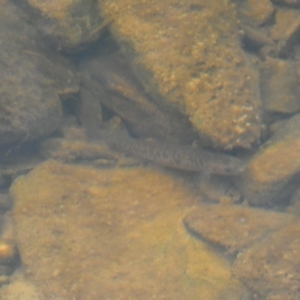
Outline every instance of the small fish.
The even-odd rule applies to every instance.
[[[217,152],[199,149],[195,149],[189,146],[178,145],[159,142],[148,142],[132,138],[122,133],[106,130],[100,130],[94,134],[93,139],[102,140],[108,143],[109,147],[115,150],[147,160],[164,166],[182,170],[199,172],[200,171],[213,174],[226,175],[234,175],[242,172],[245,168],[245,164],[238,158],[225,154]]]

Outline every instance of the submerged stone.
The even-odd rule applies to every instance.
[[[148,1],[138,2],[130,0],[101,1],[100,6],[103,15],[108,19],[115,19],[111,26],[111,32],[138,76],[146,90],[152,92],[154,102],[167,105],[172,109],[176,109],[185,114],[202,137],[208,138],[214,146],[229,149],[236,147],[248,147],[259,141],[261,125],[261,107],[257,73],[241,48],[240,43],[240,32],[237,19],[235,6],[228,0],[206,1],[202,0],[197,2],[173,0],[163,1]]]
[[[246,200],[250,203],[256,205],[267,205],[278,202],[283,202],[287,203],[296,187],[295,184],[297,182],[300,169],[300,149],[299,145],[300,137],[300,113],[289,119],[285,124],[281,126],[273,136],[251,159],[245,171],[235,179],[235,185],[241,192]]]
[[[207,246],[186,234],[181,220],[195,200],[180,180],[151,169],[97,170],[89,167],[65,165],[54,161],[48,161],[36,168],[26,176],[18,179],[11,188],[11,194],[14,198],[15,204],[13,214],[16,226],[16,234],[22,260],[26,273],[26,278],[41,290],[46,299],[53,297],[63,299],[84,299],[88,300],[109,299],[123,300],[132,299],[197,299],[220,300],[218,299],[239,300],[247,292],[231,275],[228,264],[218,256],[211,253]]]
[[[193,233],[213,243],[224,247],[233,253],[238,253],[232,267],[233,274],[246,284],[252,290],[264,299],[272,300],[285,299],[290,300],[299,298],[300,266],[300,260],[298,251],[300,243],[299,233],[300,225],[300,219],[294,215],[234,205],[203,205],[193,210],[184,218],[184,222],[187,228]]]
[[[0,66],[1,70],[0,75],[0,146],[13,143],[18,143],[22,144],[48,135],[54,132],[59,126],[62,120],[63,114],[61,100],[59,96],[59,90],[74,80],[75,82],[75,76],[69,62],[64,58],[49,50],[40,40],[37,32],[23,12],[15,7],[11,1],[1,0],[0,4],[3,9],[0,10]]]

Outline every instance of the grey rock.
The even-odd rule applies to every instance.
[[[58,55],[48,50],[46,46],[38,39],[38,35],[35,29],[31,24],[27,16],[10,2],[5,0],[1,0],[0,23],[0,70],[0,145],[4,145],[12,143],[17,143],[21,144],[50,134],[56,130],[61,123],[62,115],[62,106],[58,91],[74,80],[74,75],[67,61]]]

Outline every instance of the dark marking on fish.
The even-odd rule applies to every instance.
[[[114,132],[116,131],[99,130],[98,132],[93,134],[93,140],[101,140],[107,142],[110,148],[156,163],[160,164],[164,166],[182,170],[198,172],[203,171],[209,173],[223,175],[234,175],[242,172],[245,168],[245,164],[240,159],[233,156],[218,152],[199,149],[195,149],[190,146],[177,145],[160,142],[148,142],[132,138],[122,133]]]

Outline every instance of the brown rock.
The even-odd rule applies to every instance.
[[[274,233],[262,241],[257,243],[238,255],[233,267],[234,274],[244,282],[252,289],[256,291],[262,296],[269,300],[282,299],[298,299],[300,296],[299,290],[300,278],[299,267],[300,269],[300,259],[298,250],[300,246],[300,239],[299,235],[300,225],[300,220]]]
[[[270,112],[287,113],[295,113],[300,110],[299,92],[298,83],[298,79],[295,67],[291,62],[277,59],[268,58],[261,64],[260,76],[261,96],[265,109]]]
[[[183,186],[183,182],[170,176],[150,169],[102,170],[77,166],[70,166],[48,160],[27,175],[17,180],[11,189],[11,194],[14,198],[15,204],[13,213],[16,226],[16,235],[27,279],[40,289],[46,299],[83,299],[87,300],[110,299],[118,300],[137,299],[200,299],[217,300],[221,299],[234,300],[241,299],[245,291],[237,281],[233,279],[228,269],[228,264],[215,255],[211,256],[206,246],[187,236],[181,221],[195,199]]]
[[[290,20],[290,25],[284,33],[280,40],[278,42],[278,55],[282,57],[286,57],[290,55],[291,51],[295,45],[297,43],[300,32],[300,16],[296,17],[292,22]]]
[[[300,18],[300,14],[298,10],[294,10],[281,8],[277,8],[275,16],[275,23],[270,32],[270,36],[273,40],[277,42],[277,51],[279,56],[286,57],[293,53],[293,48],[297,43],[298,38],[300,33],[300,27],[299,22]]]
[[[229,205],[201,205],[201,206],[193,210],[185,216],[184,223],[188,230],[197,235],[215,244],[223,246],[231,252],[234,253],[241,251],[261,239],[273,232],[295,221],[295,216],[256,209],[241,206]]]
[[[214,205],[208,206],[202,205],[192,211],[184,218],[184,222],[187,228],[195,234],[204,238],[214,243],[225,247],[231,251],[239,252],[233,266],[233,273],[247,285],[252,290],[259,295],[259,299],[277,300],[282,299],[286,299],[291,300],[299,298],[300,262],[298,250],[300,242],[299,234],[300,226],[300,219],[292,215],[232,205]]]
[[[184,115],[174,110],[170,110],[164,105],[152,102],[154,97],[141,85],[138,77],[133,73],[129,65],[119,53],[116,53],[116,45],[111,45],[112,50],[102,49],[96,50],[97,54],[84,58],[80,64],[83,81],[83,88],[89,92],[89,97],[81,97],[81,101],[82,107],[90,108],[100,102],[106,107],[115,112],[130,128],[131,132],[137,136],[150,137],[160,140],[183,142],[187,143],[191,141],[195,135],[192,130],[192,126]],[[83,119],[83,125],[89,126],[89,131],[95,131],[98,129],[97,124],[91,124],[93,119],[98,119],[90,109],[86,110],[87,117]]]
[[[0,299],[3,300],[15,300],[19,299],[26,300],[47,300],[41,294],[38,290],[38,288],[28,281],[24,279],[24,277],[20,274],[16,274],[14,277],[13,282],[9,284],[7,284],[1,287],[0,294]]]
[[[264,24],[270,19],[274,12],[274,8],[271,1],[269,0],[248,0],[242,2],[240,8],[239,8],[243,22],[245,18],[246,18],[248,22],[249,22],[254,25],[258,26]]]
[[[154,103],[167,105],[173,109],[178,109],[187,116],[193,125],[202,136],[208,138],[214,146],[229,149],[236,147],[249,147],[259,140],[261,123],[257,73],[248,60],[240,46],[240,32],[235,12],[235,6],[228,1],[201,1],[194,4],[177,0],[136,2],[132,0],[101,1],[101,10],[107,19],[114,17],[114,22],[110,25],[114,37],[120,45],[127,59],[131,62],[135,72],[145,88],[152,94]]]
[[[300,115],[298,114],[288,120],[285,124],[254,156],[250,161],[245,171],[239,176],[235,178],[235,186],[239,189],[246,200],[250,203],[257,205],[264,205],[280,201],[288,201],[294,189],[293,184],[297,179],[297,175],[300,170],[299,147],[300,131],[299,133],[300,123]]]
[[[273,27],[271,28],[270,33],[270,37],[275,41],[281,40],[286,31],[287,31],[291,24],[291,20],[293,20],[297,19],[299,15],[299,11],[295,10],[285,9],[281,8],[277,8],[275,14],[275,23]]]
[[[91,43],[97,40],[106,26],[99,14],[97,0],[63,0],[59,1],[53,0],[49,0],[45,1],[41,0],[27,0],[26,2],[33,20],[45,40],[59,51],[70,52],[77,52],[85,48]]]

